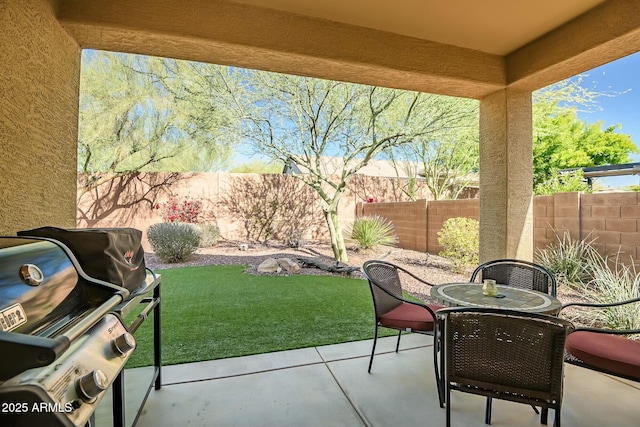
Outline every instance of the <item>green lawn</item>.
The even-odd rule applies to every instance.
[[[370,292],[366,280],[332,276],[259,276],[244,274],[245,266],[204,266],[178,268],[158,271],[162,276],[161,302],[162,346],[163,365],[209,360],[367,339],[374,336],[374,316]],[[133,354],[128,367],[148,365],[152,363],[152,321],[145,321],[135,335],[140,347]],[[394,331],[380,329],[383,335],[394,335]]]

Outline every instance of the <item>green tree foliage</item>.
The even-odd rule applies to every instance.
[[[86,175],[85,183],[90,186],[101,173],[126,174],[135,171],[205,171],[218,170],[227,165],[232,155],[232,141],[223,136],[222,131],[231,121],[222,106],[215,105],[212,91],[218,86],[207,84],[208,94],[193,89],[204,85],[197,79],[204,73],[196,72],[199,67],[205,67],[211,71],[210,75],[224,72],[222,67],[177,61],[172,59],[96,51],[88,51],[83,54],[81,72],[78,155],[79,170]]]
[[[609,95],[591,91],[580,86],[581,79],[569,79],[534,93],[533,117],[534,140],[533,144],[534,172],[534,189],[554,178],[554,171],[562,169],[625,163],[630,161],[630,154],[639,152],[629,135],[617,133],[620,126],[613,126],[603,129],[602,122],[588,124],[580,120],[577,114],[578,108],[597,109],[597,97]]]
[[[235,104],[239,115],[243,118],[242,137],[252,142],[258,151],[285,164],[295,163],[303,172],[295,176],[315,190],[324,203],[323,210],[336,260],[347,262],[347,254],[338,214],[338,205],[348,183],[358,170],[387,148],[404,144],[433,133],[433,129],[443,127],[447,118],[437,107],[440,97],[420,93],[264,72],[243,70],[236,75],[236,79],[230,83],[229,99]],[[334,157],[334,162],[323,161],[328,157]]]
[[[238,165],[230,169],[229,172],[236,173],[249,173],[272,174],[277,174],[282,173],[284,168],[284,164],[280,161],[271,161],[271,162],[264,160],[251,160],[251,161],[244,163]]]
[[[578,169],[576,171],[561,174],[556,170],[551,171],[550,177],[545,181],[540,183],[535,187],[534,192],[535,195],[551,195],[563,192],[576,192],[591,193],[592,190],[584,179],[582,170]]]

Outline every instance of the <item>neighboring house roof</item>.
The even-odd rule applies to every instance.
[[[393,166],[392,162],[388,160],[380,160],[374,159],[369,161],[367,165],[361,168],[356,174],[377,177],[407,178],[409,176],[403,168],[399,167],[397,173]],[[324,156],[320,158],[320,167],[326,175],[340,174],[344,167],[344,159],[340,157]],[[295,163],[294,161],[290,161],[284,168],[283,173],[288,174],[305,174],[309,172],[306,166]],[[422,171],[422,167],[416,163],[412,163],[412,170]],[[352,162],[355,163],[357,159]]]
[[[397,173],[396,172],[391,161],[374,159],[369,161],[367,165],[361,168],[356,174],[375,177],[400,178],[409,178],[406,168],[399,167]],[[320,158],[321,168],[326,175],[340,175],[344,165],[343,158],[339,157],[324,156]],[[284,174],[304,174],[308,173],[308,169],[304,165],[300,165],[291,160],[285,167],[283,171]],[[468,187],[475,187],[479,186],[479,173],[470,173],[463,178],[469,180]],[[417,171],[417,175],[421,178],[424,178],[424,170],[421,164],[413,162],[410,165],[410,170]]]

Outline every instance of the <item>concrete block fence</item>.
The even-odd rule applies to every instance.
[[[543,249],[567,232],[574,239],[583,239],[594,240],[593,244],[602,255],[614,255],[621,251],[621,261],[626,262],[632,260],[637,265],[640,258],[640,197],[634,192],[586,194],[578,193],[561,193],[551,196],[536,196],[533,203],[534,225],[534,249]],[[359,203],[356,210],[358,215],[379,215],[393,222],[399,239],[399,247],[438,254],[443,248],[438,244],[438,233],[447,219],[455,217],[465,217],[479,220],[479,199],[437,201],[420,200],[413,202],[389,203]]]

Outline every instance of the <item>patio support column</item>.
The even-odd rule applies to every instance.
[[[507,88],[493,93],[480,101],[480,262],[501,258],[513,258],[533,260],[533,212],[532,115],[531,92],[511,89]]]
[[[78,104],[81,57],[81,49],[56,19],[56,7],[60,2],[45,0],[2,0],[0,4],[0,42],[2,59],[0,65],[0,144],[2,151],[0,160],[0,235],[13,235],[17,231],[48,225],[67,227],[76,227],[77,148],[78,134]]]

